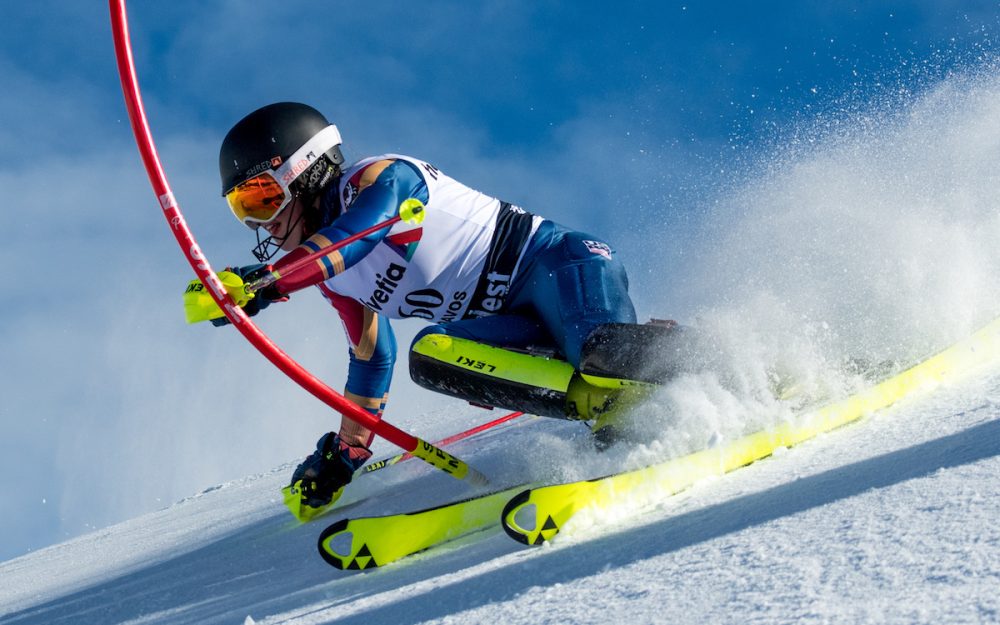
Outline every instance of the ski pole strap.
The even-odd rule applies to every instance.
[[[417,447],[409,452],[418,458],[458,479],[467,481],[478,486],[484,486],[489,483],[488,479],[481,473],[473,468],[463,461],[436,446],[421,439],[417,438]]]

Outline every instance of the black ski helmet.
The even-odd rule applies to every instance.
[[[309,232],[315,231],[339,212],[339,201],[336,207],[320,208],[317,199],[329,185],[339,178],[344,160],[340,147],[340,134],[319,111],[305,104],[289,102],[281,102],[262,107],[243,118],[227,133],[220,148],[219,163],[223,197],[242,183],[269,172],[276,174],[289,167],[288,161],[314,138],[323,154],[317,157],[309,150],[311,164],[306,167],[291,180],[283,177],[281,184],[286,198],[278,212],[284,209],[284,204],[297,196],[303,200],[306,208],[300,216]],[[259,224],[248,223],[249,219],[236,217],[256,231],[257,243],[252,252],[260,262],[267,262],[279,251],[287,235],[278,239],[271,235],[262,239]],[[281,176],[292,175],[298,170],[292,169]],[[230,208],[236,213],[234,206],[230,201]]]
[[[257,109],[242,119],[227,133],[220,148],[219,165],[223,196],[237,185],[287,159],[316,135],[331,124],[319,111],[305,104],[290,102],[279,102]],[[344,160],[339,144],[331,147],[324,154],[327,159],[321,159],[297,178],[301,191],[315,193],[338,175]]]

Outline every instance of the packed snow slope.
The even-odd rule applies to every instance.
[[[324,525],[340,517],[335,513],[310,525],[297,525],[278,501],[288,468],[217,487],[160,511],[0,564],[0,623],[406,623],[415,622],[606,623],[610,621],[681,623],[729,622],[888,623],[995,622],[1000,615],[1000,428],[1000,367],[992,366],[956,383],[929,391],[856,423],[663,501],[652,508],[608,515],[559,535],[551,545],[527,549],[497,531],[483,533],[370,572],[339,572],[316,555],[315,542]],[[388,512],[429,504],[460,493],[462,488],[415,461],[357,480],[346,511],[354,515]],[[503,449],[559,453],[566,440],[578,441],[572,424],[532,418],[455,449],[489,471],[504,472]]]

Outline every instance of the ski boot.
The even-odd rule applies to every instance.
[[[707,345],[701,345],[699,336],[689,328],[679,326],[675,321],[654,319],[645,324],[611,323],[598,326],[587,336],[581,349],[580,373],[589,378],[627,379],[631,381],[653,384],[663,384],[683,373],[705,368],[708,363]]]
[[[633,425],[630,420],[634,408],[651,394],[656,385],[623,379],[609,378],[597,378],[582,374],[577,374],[571,380],[566,393],[566,412],[569,417],[590,422],[590,426],[596,449],[603,451],[615,443],[630,439],[629,435]]]
[[[673,321],[655,319],[645,324],[610,323],[599,326],[590,333],[582,346],[579,379],[570,385],[567,394],[568,403],[575,406],[578,412],[593,422],[591,426],[595,445],[600,451],[618,442],[635,439],[633,419],[636,407],[649,397],[656,388],[681,374],[703,365],[705,360],[696,343],[697,337],[689,329],[683,328]],[[580,409],[588,399],[590,403],[586,412]]]
[[[345,487],[351,480],[355,471],[361,467],[372,455],[368,448],[360,445],[350,445],[341,439],[338,434],[331,432],[322,436],[317,443],[317,449],[295,469],[289,485],[282,489],[285,504],[296,518],[302,522],[309,521],[329,509],[340,497]]]

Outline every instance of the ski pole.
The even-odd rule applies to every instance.
[[[315,251],[284,268],[279,272],[272,271],[247,284],[245,288],[251,292],[256,292],[271,285],[280,278],[292,275],[319,259],[347,245],[378,231],[391,226],[400,221],[401,217],[397,215],[380,223],[358,232],[319,250]]]
[[[435,446],[442,447],[469,437],[524,415],[522,411],[515,411],[493,420],[456,434],[449,436],[434,443]],[[356,470],[354,476],[374,472],[410,459],[414,456],[407,451],[382,460],[375,461]]]
[[[415,225],[422,224],[426,214],[426,207],[416,199],[409,199],[400,206],[399,214],[320,249],[292,263],[287,267],[283,267],[280,272],[272,271],[245,286],[251,292],[255,292],[267,287],[279,279],[292,275],[323,257],[369,235],[390,227],[401,221]]]
[[[310,393],[344,416],[454,477],[480,484],[487,483],[486,477],[460,459],[379,419],[351,402],[324,383],[286,354],[254,324],[242,308],[236,305],[211,267],[185,220],[175,196],[171,190],[156,150],[142,101],[130,41],[125,0],[109,0],[111,22],[116,58],[124,99],[130,122],[144,166],[165,218],[177,242],[193,270],[230,321],[258,351],[280,370]]]

